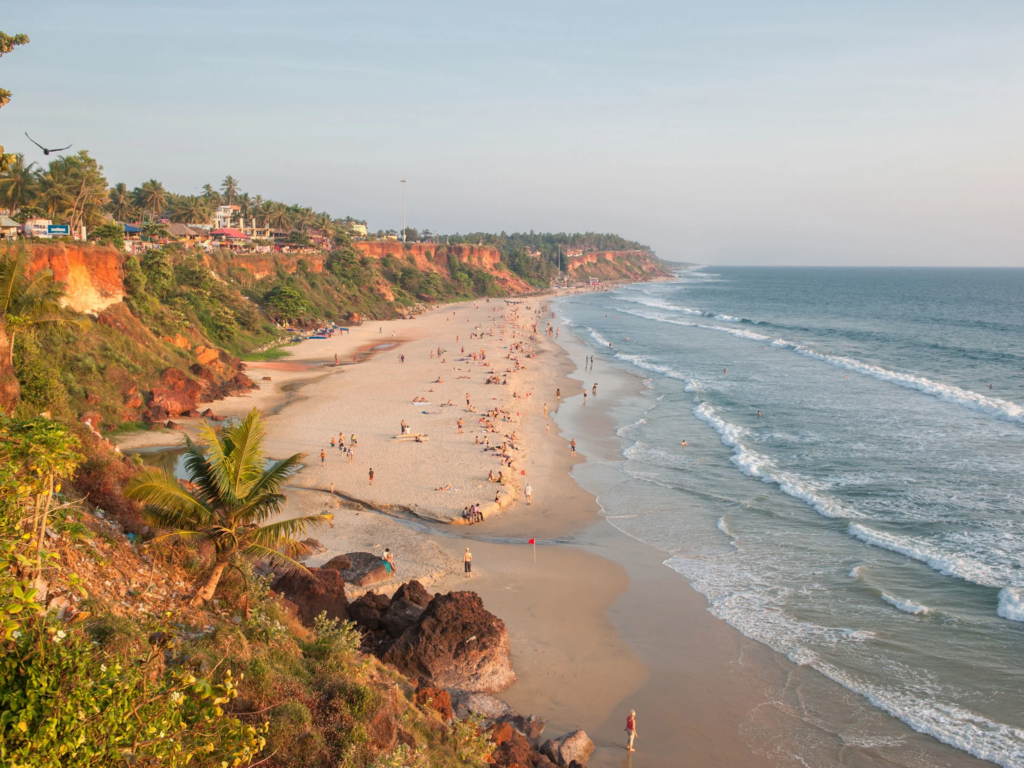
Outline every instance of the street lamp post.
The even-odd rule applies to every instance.
[[[405,242],[407,237],[406,230],[406,186],[407,180],[401,179],[402,189],[403,217],[402,236],[402,241]]]

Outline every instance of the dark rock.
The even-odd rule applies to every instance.
[[[342,575],[346,583],[356,586],[365,587],[392,579],[392,574],[388,573],[380,557],[371,553],[363,552],[346,553],[351,563],[350,567],[341,571]]]
[[[383,595],[378,595],[372,592],[368,592],[351,603],[348,610],[349,616],[356,624],[370,632],[375,632],[381,629],[381,618],[390,605],[390,599]],[[384,598],[383,605],[380,598]]]
[[[547,722],[538,717],[533,715],[526,717],[517,714],[515,715],[504,715],[497,719],[501,722],[506,722],[525,737],[533,743],[543,732]]]
[[[310,627],[315,619],[321,612],[326,612],[328,618],[348,619],[348,602],[344,589],[344,582],[337,571],[313,568],[307,573],[296,571],[284,574],[276,579],[273,584],[273,589],[296,605],[300,621]]]
[[[216,381],[216,374],[209,368],[199,363],[194,363],[189,368],[192,373],[204,381],[212,383]]]
[[[184,426],[178,423],[171,421],[167,421],[164,426],[168,429],[173,430],[185,430]]]
[[[492,758],[493,764],[504,768],[525,768],[532,764],[532,747],[525,737],[506,723],[494,723],[489,730],[490,736],[496,747],[492,752]]]
[[[182,414],[190,418],[200,418],[201,414],[197,409],[193,409],[189,411],[188,410],[187,414]]]
[[[452,592],[433,598],[417,623],[407,629],[382,658],[410,677],[426,676],[435,686],[457,688],[468,691],[493,692],[504,690],[516,680],[511,664],[509,636],[504,623],[485,609],[479,596],[472,592]]]
[[[532,756],[532,764],[534,768],[555,768],[555,764],[548,757],[537,752],[534,752]]]
[[[272,378],[269,376],[265,376],[261,378],[264,381],[272,381]]]
[[[351,560],[345,555],[337,555],[322,565],[321,568],[334,569],[332,570],[344,571],[350,569],[352,566]]]
[[[409,628],[414,625],[426,609],[403,597],[395,597],[386,611],[382,616],[380,622],[381,627],[386,630],[391,637],[397,639]]]
[[[551,739],[545,742],[540,748],[540,752],[545,755],[558,765],[567,768],[574,762],[584,766],[594,751],[595,746],[584,731],[579,729],[556,739]]]
[[[415,703],[421,707],[428,707],[438,713],[445,722],[451,721],[454,716],[450,695],[446,690],[427,686],[419,686],[415,692]]]
[[[506,703],[489,694],[450,688],[449,692],[456,717],[463,719],[473,716],[477,716],[485,720],[493,721],[505,718],[515,717],[517,714],[513,708]]]
[[[413,580],[400,586],[393,596],[393,600],[405,599],[423,608],[428,606],[433,597],[417,580]]]

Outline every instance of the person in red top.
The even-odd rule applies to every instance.
[[[631,752],[635,751],[633,744],[634,739],[637,735],[635,720],[635,710],[631,710],[626,722],[626,729],[628,736],[627,751]]]

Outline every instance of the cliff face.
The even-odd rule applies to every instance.
[[[389,256],[401,260],[412,261],[418,270],[436,272],[446,277],[449,277],[448,262],[449,255],[454,255],[462,263],[489,273],[494,277],[497,283],[510,293],[517,294],[532,291],[532,287],[504,267],[500,262],[500,253],[495,247],[460,244],[446,246],[441,244],[429,243],[410,243],[406,245],[397,241],[360,241],[353,244],[354,248],[363,256],[376,259],[382,259]]]
[[[274,276],[280,266],[287,274],[292,274],[297,270],[300,261],[305,261],[310,273],[323,273],[325,262],[324,256],[313,254],[296,255],[292,254],[270,253],[266,254],[233,254],[226,256],[211,256],[211,268],[228,270],[236,268],[243,269],[249,272],[256,281],[264,278]]]
[[[63,305],[82,313],[97,314],[123,300],[125,293],[122,277],[122,254],[114,248],[87,244],[33,243],[29,247],[29,274],[34,274],[46,269],[52,270],[56,281],[65,284],[65,295],[62,301]]]
[[[662,263],[646,251],[632,250],[630,251],[596,251],[572,257],[568,261],[566,269],[571,276],[577,279],[596,277],[605,281],[622,281],[639,280],[672,276]]]

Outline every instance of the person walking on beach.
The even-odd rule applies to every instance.
[[[324,449],[322,449],[320,454],[322,465],[323,466],[325,466],[326,462],[326,453]]]
[[[472,556],[469,547],[467,547],[464,556],[464,572],[467,578],[469,578],[471,574]]]
[[[463,434],[464,425],[463,421],[460,417],[457,422],[458,435],[459,434]]]
[[[369,468],[368,476],[370,485],[374,485],[374,478],[375,476],[373,468]]]
[[[556,402],[560,402],[561,400],[560,388],[556,388]]]
[[[571,456],[574,457],[576,456],[576,442],[574,438],[573,438],[570,443],[570,448]]]
[[[630,752],[634,752],[633,742],[637,735],[635,719],[635,710],[631,710],[626,722],[626,728],[628,741],[626,749]]]
[[[532,505],[532,486],[528,483],[525,488],[525,494],[527,505]]]

